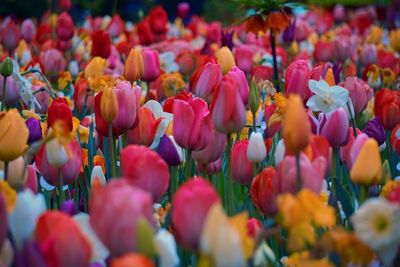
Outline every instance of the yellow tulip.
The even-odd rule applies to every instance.
[[[5,161],[9,161],[13,160],[17,158],[23,154],[26,148],[29,135],[29,131],[26,125],[24,119],[20,115],[16,109],[12,109],[7,112],[0,113],[0,160]]]
[[[290,151],[296,154],[301,151],[309,145],[311,137],[311,126],[303,105],[301,98],[297,95],[290,95],[286,105],[286,109],[283,120],[282,129],[282,134],[285,144],[286,148]]]
[[[380,27],[376,26],[371,26],[369,34],[367,38],[367,43],[372,44],[379,44],[382,38],[383,32],[383,31]]]
[[[393,49],[399,52],[400,52],[400,29],[396,29],[391,31],[389,36],[390,40],[390,44]]]
[[[135,48],[137,49],[131,49],[128,56],[124,66],[124,77],[131,82],[133,82],[141,79],[144,74],[144,62],[142,54],[140,48]]]
[[[89,63],[86,67],[84,72],[84,76],[86,79],[91,78],[97,78],[103,75],[104,73],[104,71],[107,65],[107,61],[103,58],[99,57],[94,57]]]
[[[366,185],[378,184],[382,179],[382,169],[381,158],[377,141],[371,138],[365,142],[361,149],[351,170],[350,175],[352,181],[357,184]]]
[[[114,91],[112,88],[108,87],[103,92],[102,97],[101,95],[100,108],[101,114],[104,119],[107,123],[112,123],[112,122],[116,117],[118,113],[118,104],[116,96]]]
[[[235,62],[234,57],[231,51],[228,47],[224,46],[216,52],[216,56],[218,64],[221,66],[222,73],[225,75],[227,73],[235,66]]]

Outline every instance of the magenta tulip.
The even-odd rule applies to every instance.
[[[89,205],[90,219],[90,223],[93,229],[101,241],[109,250],[112,256],[120,256],[129,252],[135,252],[137,248],[137,242],[136,238],[137,230],[136,226],[139,219],[143,218],[151,223],[153,222],[152,207],[152,200],[150,194],[134,186],[132,186],[124,179],[114,180],[99,189],[96,193],[91,195]]]
[[[291,94],[296,94],[300,95],[303,101],[310,97],[311,93],[308,86],[308,82],[310,77],[310,73],[307,61],[303,60],[298,60],[290,64],[287,69],[285,75],[285,93],[287,97]]]
[[[348,36],[340,35],[334,40],[334,49],[336,60],[340,62],[344,62],[347,58],[352,58],[357,51],[357,43],[358,39],[352,36]]]
[[[195,97],[196,98],[191,98],[186,101],[176,99],[174,102],[174,106],[173,110],[174,114],[173,121],[173,132],[174,138],[178,145],[189,150],[200,150],[205,148],[209,142],[211,137],[212,123],[207,103],[203,99]]]
[[[339,85],[343,87],[349,91],[349,97],[351,98],[355,113],[358,113],[364,110],[367,106],[369,100],[374,96],[374,92],[372,88],[368,85],[368,83],[362,80],[357,77],[347,77],[345,81],[339,84]]]
[[[253,174],[253,162],[249,161],[247,156],[247,152],[249,141],[247,140],[244,140],[237,142],[233,145],[231,153],[230,161],[232,170],[232,177],[236,182],[247,185],[252,182]]]
[[[170,177],[168,166],[164,160],[155,152],[144,146],[134,145],[130,145],[121,150],[121,165],[122,173],[129,183],[142,189],[150,193],[155,201],[159,201],[168,188]]]
[[[213,100],[212,109],[212,119],[216,130],[222,133],[228,133],[239,132],[246,124],[246,113],[245,106],[236,85],[235,81],[229,77],[225,76],[219,84],[215,95]]]
[[[139,101],[136,96],[135,89],[132,88],[131,84],[127,81],[118,81],[114,89],[118,104],[118,113],[116,118],[112,122],[113,126],[123,131],[126,131],[134,126],[134,124],[138,115],[137,110],[138,112],[138,107]]]
[[[222,79],[222,71],[220,65],[213,60],[204,65],[204,66],[195,72],[190,81],[190,88],[193,93],[197,96],[205,100],[209,103],[211,103],[213,98],[214,93],[214,89]]]
[[[32,20],[30,19],[25,19],[22,24],[21,27],[21,34],[23,39],[28,43],[32,41],[35,36],[36,32],[36,27]]]
[[[210,141],[206,147],[201,150],[195,151],[192,152],[192,158],[196,161],[200,163],[206,164],[211,163],[215,161],[222,156],[222,155],[225,150],[226,145],[227,141],[226,135],[218,132],[213,129],[212,130]]]
[[[349,119],[347,113],[343,108],[339,108],[325,115],[324,116],[321,122],[320,129],[320,134],[325,137],[326,137],[332,147],[336,147],[343,146],[347,144],[349,138],[349,134],[348,130],[349,126]]]
[[[74,25],[71,17],[67,12],[63,12],[58,18],[56,28],[57,37],[61,40],[63,41],[67,41],[71,39],[73,37],[74,33]]]
[[[237,88],[239,92],[245,106],[248,104],[249,88],[249,86],[247,82],[246,77],[243,71],[238,68],[238,67],[235,66],[225,75],[235,81],[236,85]]]
[[[315,45],[314,53],[314,57],[316,62],[327,62],[332,60],[334,56],[334,50],[335,50],[333,42],[329,41],[319,40]]]
[[[157,51],[154,51],[148,48],[143,48],[142,50],[143,60],[144,72],[143,76],[143,80],[148,81],[148,82],[153,81],[157,79],[160,73],[160,67],[159,56]]]
[[[19,90],[19,85],[14,79],[12,76],[10,76],[6,78],[6,86],[5,99],[5,103],[8,107],[9,106],[16,104],[21,98],[21,96]],[[1,74],[0,76],[0,98],[2,99],[3,86],[4,78]]]
[[[179,243],[184,247],[188,249],[195,250],[199,247],[199,242],[204,222],[209,210],[214,203],[218,203],[220,200],[218,195],[213,186],[208,183],[207,181],[200,177],[191,178],[191,179],[179,187],[174,196],[172,204],[173,210],[172,216],[173,232],[178,243]]]
[[[247,74],[250,74],[253,66],[253,53],[252,49],[248,46],[244,45],[241,45],[234,50],[234,56],[236,64],[239,68],[240,69]]]

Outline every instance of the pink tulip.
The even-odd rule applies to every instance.
[[[296,19],[295,30],[295,39],[298,43],[299,42],[306,40],[310,34],[313,30],[309,23],[305,20],[301,19],[297,20]]]
[[[346,12],[345,7],[341,4],[336,4],[333,10],[333,15],[335,20],[338,21],[344,21],[346,18]]]
[[[142,189],[148,192],[152,195],[154,201],[159,201],[168,188],[170,177],[168,166],[164,160],[155,152],[144,146],[130,145],[121,150],[121,163],[122,173],[129,183]]]
[[[245,106],[236,85],[235,81],[229,77],[225,76],[219,84],[215,95],[213,100],[212,109],[212,119],[216,130],[223,133],[228,133],[239,132],[246,124],[246,113]]]
[[[33,193],[37,193],[38,191],[38,180],[37,176],[36,171],[33,165],[28,165],[27,170],[27,175],[26,182],[24,187],[27,188],[29,188]]]
[[[321,190],[326,171],[327,163],[323,156],[318,157],[312,162],[303,154],[301,154],[300,163],[302,186],[302,188],[307,188],[315,192],[315,193],[319,193]],[[278,183],[278,191],[282,193],[295,193],[297,190],[297,173],[296,162],[295,156],[286,156],[279,164],[277,169]]]
[[[225,134],[222,134],[212,129],[211,132],[210,142],[208,143],[206,147],[201,150],[195,151],[192,152],[192,158],[196,161],[203,164],[208,163],[206,164],[211,163],[215,161],[222,156],[222,155],[225,150],[227,139]]]
[[[148,81],[153,81],[157,79],[160,73],[160,66],[158,52],[152,50],[148,48],[144,48],[143,50],[142,48],[143,61],[144,69],[143,80]]]
[[[191,98],[186,101],[176,99],[174,102],[173,112],[174,110],[173,125],[173,132],[174,138],[178,145],[189,150],[200,150],[205,148],[209,142],[211,137],[212,123],[207,103],[203,99],[194,97],[196,98]]]
[[[373,44],[364,44],[361,49],[360,59],[361,63],[365,65],[376,64],[377,62],[378,55],[377,54],[377,47]]]
[[[46,51],[41,54],[40,60],[44,67],[46,73],[55,74],[57,74],[62,71],[65,70],[66,66],[66,61],[63,55],[59,50],[53,48]]]
[[[73,156],[61,167],[61,174],[63,181],[63,185],[74,183],[78,177],[81,169],[82,155],[81,149],[80,145],[78,141],[74,139],[68,146]],[[55,186],[59,185],[58,176],[58,168],[50,164],[47,155],[45,147],[47,145],[43,145],[41,149],[35,156],[35,160],[36,166],[41,174],[48,183]]]
[[[22,24],[21,27],[21,34],[23,39],[28,43],[32,41],[35,36],[36,32],[36,27],[32,20],[30,19],[25,19]]]
[[[337,61],[344,62],[347,58],[351,58],[356,52],[358,39],[354,37],[350,36],[351,37],[347,36],[339,35],[334,41],[334,51],[336,58]]]
[[[220,44],[221,40],[222,32],[222,26],[221,22],[216,21],[211,23],[210,23],[207,28],[207,41],[209,41],[211,43],[215,43]]]
[[[208,183],[207,181],[200,177],[196,177],[191,179],[179,187],[174,196],[172,204],[173,211],[172,216],[173,232],[178,243],[179,243],[184,247],[188,249],[195,250],[199,247],[199,242],[204,222],[209,210],[213,204],[220,202],[220,199],[213,186]]]
[[[136,95],[134,90],[131,85],[128,81],[118,81],[115,86],[114,90],[118,103],[118,112],[117,116],[112,123],[114,127],[121,129],[122,131],[126,131],[134,126],[135,121],[137,116],[138,116],[137,111],[138,100],[136,99]]]
[[[3,193],[0,193],[0,247],[2,247],[3,243],[7,236],[8,232],[8,225],[7,210],[5,198],[3,195]]]
[[[310,77],[310,73],[307,61],[302,60],[298,60],[290,64],[287,69],[285,75],[285,93],[287,97],[291,94],[299,94],[303,101],[310,97],[311,93],[308,87],[308,82]]]
[[[314,57],[316,62],[327,62],[332,60],[334,56],[334,46],[333,42],[329,41],[327,41],[319,40],[315,45],[314,53]]]
[[[237,88],[240,94],[242,99],[245,106],[248,104],[249,88],[249,86],[247,82],[246,77],[243,71],[238,68],[239,67],[234,66],[225,76],[232,78],[232,80],[234,80],[236,84],[236,88]]]
[[[252,49],[248,46],[244,45],[241,45],[234,50],[234,55],[235,61],[237,65],[241,70],[247,74],[250,74],[252,69],[253,63],[253,53]]]
[[[71,39],[73,37],[74,33],[74,25],[71,17],[67,12],[63,12],[58,18],[56,28],[57,37],[61,40],[63,41],[67,41]]]
[[[117,14],[112,17],[111,21],[108,26],[107,30],[111,37],[114,38],[118,37],[124,30],[124,22],[118,14]]]
[[[90,219],[90,223],[93,229],[101,241],[108,249],[112,256],[120,256],[129,252],[135,252],[137,248],[137,243],[136,238],[137,230],[136,226],[139,218],[145,218],[150,224],[153,220],[152,209],[152,200],[150,194],[134,186],[132,186],[124,179],[114,180],[99,189],[96,193],[91,195],[89,205]]]
[[[6,86],[5,103],[8,107],[9,106],[16,104],[21,98],[21,96],[19,90],[19,85],[14,79],[12,76],[10,76],[6,78]],[[4,78],[1,74],[0,77],[0,96],[2,99],[3,86]]]
[[[346,163],[349,169],[350,169],[350,166],[352,166],[350,154],[353,143],[354,145],[355,138],[352,127],[349,127],[348,131],[349,133],[349,138],[348,143],[340,148],[340,153],[342,158]],[[357,135],[357,136],[363,133],[357,128],[356,127]]]
[[[310,79],[320,81],[318,80],[323,79],[322,76],[322,74],[324,70],[324,66],[325,65],[321,64],[317,66],[316,66],[311,70],[310,75]]]
[[[348,133],[349,123],[349,119],[347,113],[343,108],[339,108],[325,115],[322,119],[320,127],[320,134],[325,137],[326,137],[332,147],[336,147],[343,146],[347,144],[349,138]]]
[[[195,72],[190,81],[190,87],[191,91],[195,93],[195,95],[205,100],[209,103],[211,103],[213,98],[214,93],[214,89],[222,79],[222,73],[220,65],[214,60],[207,63],[202,67]]]
[[[221,172],[222,168],[222,162],[221,157],[216,160],[216,161],[206,164],[206,170],[208,174],[214,174],[220,172]],[[203,165],[201,164],[197,164],[197,169],[199,173],[202,173],[203,167]]]
[[[49,96],[47,92],[46,91],[42,91],[40,92],[35,94],[35,99],[36,99],[38,103],[35,103],[35,112],[41,114],[46,114],[49,106]],[[32,85],[32,91],[33,93],[41,89],[43,87],[40,85]]]
[[[236,182],[247,185],[252,182],[253,174],[253,163],[247,159],[247,152],[249,141],[247,140],[243,140],[238,142],[233,145],[231,153],[230,161],[232,170],[232,177]]]
[[[8,21],[4,23],[3,24],[1,29],[0,30],[0,38],[1,42],[6,49],[11,52],[12,51],[16,48],[18,44],[21,37],[20,31],[15,23],[12,19],[8,19]]]
[[[339,84],[339,85],[343,87],[349,91],[349,95],[352,101],[354,108],[355,113],[358,113],[364,110],[367,106],[369,100],[374,96],[374,92],[372,88],[368,85],[368,83],[362,80],[357,77],[347,77],[345,81]]]
[[[354,142],[351,147],[350,151],[350,155],[349,170],[353,165],[354,163],[357,158],[359,153],[365,142],[369,139],[368,135],[362,133],[358,135],[357,136],[354,141]]]

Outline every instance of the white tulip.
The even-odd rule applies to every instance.
[[[250,137],[248,146],[247,151],[247,157],[249,161],[256,162],[260,162],[265,159],[266,155],[266,149],[263,137],[261,133],[252,132]]]
[[[274,157],[275,161],[275,165],[277,165],[283,160],[285,153],[285,149],[286,151],[285,145],[283,139],[282,139],[277,143],[277,147],[275,149],[275,153]]]
[[[90,182],[92,186],[97,178],[101,185],[105,185],[106,183],[106,179],[101,166],[94,166],[91,174],[91,178]]]
[[[166,230],[164,229],[160,229],[156,235],[154,239],[156,247],[158,251],[160,258],[160,267],[173,267],[178,266],[180,261],[178,256],[177,254],[177,250],[175,240],[172,234]]]

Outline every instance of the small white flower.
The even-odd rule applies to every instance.
[[[69,65],[68,69],[71,74],[73,77],[77,77],[79,73],[79,67],[78,63],[74,60],[72,60],[69,64]]]
[[[261,133],[252,132],[250,136],[249,142],[247,150],[247,159],[253,162],[260,162],[265,159],[266,155],[266,150],[263,137]]]
[[[326,81],[322,79],[318,81],[314,80],[309,80],[308,85],[311,91],[315,94],[307,101],[307,105],[311,110],[316,111],[320,111],[324,113],[328,113],[340,107],[345,107],[348,101],[349,95],[348,91],[344,88],[340,86],[334,85],[336,86],[330,86]]]
[[[352,216],[351,221],[355,230],[356,235],[366,244],[378,253],[383,262],[387,264],[392,262],[397,251],[400,240],[400,206],[396,204],[393,204],[384,199],[378,198],[368,199]]]
[[[96,179],[98,180],[101,185],[105,185],[106,183],[106,179],[101,166],[94,166],[92,170],[90,183],[93,185]]]
[[[151,149],[155,149],[159,144],[161,138],[164,134],[169,124],[172,120],[173,118],[173,114],[166,112],[164,112],[162,107],[160,103],[154,100],[150,100],[144,104],[144,108],[145,107],[151,110],[155,118],[156,119],[163,118],[157,129],[154,140],[150,147]]]
[[[154,238],[155,244],[156,247],[160,257],[160,267],[173,267],[178,266],[180,261],[178,256],[177,253],[176,243],[174,238],[172,234],[166,230],[164,229],[160,229]]]
[[[179,71],[179,66],[175,61],[175,54],[172,52],[167,52],[159,54],[160,66],[160,68],[166,72],[166,73],[170,73]]]

